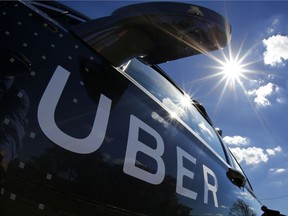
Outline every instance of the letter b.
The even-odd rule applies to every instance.
[[[165,174],[165,165],[163,160],[161,157],[164,152],[164,143],[160,135],[152,128],[140,120],[136,116],[131,115],[127,146],[124,164],[123,171],[127,174],[147,182],[155,185],[159,184],[163,181]],[[145,170],[137,166],[136,167],[137,161],[137,152],[141,152],[155,160],[157,164],[157,168],[156,173],[152,173]],[[139,130],[140,128],[145,131],[151,135],[155,138],[157,144],[155,149],[151,148],[145,144],[139,141]]]

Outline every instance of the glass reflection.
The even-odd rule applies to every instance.
[[[257,214],[250,208],[248,204],[246,204],[243,200],[239,199],[235,202],[234,202],[232,206],[229,210],[229,216],[257,216]]]
[[[223,150],[222,145],[214,129],[194,106],[195,102],[191,100],[190,96],[182,92],[177,86],[172,83],[164,72],[157,70],[152,67],[142,64],[139,60],[134,59],[121,67],[119,69],[123,71],[125,75],[128,75],[128,78],[132,79],[138,83],[143,89],[142,90],[144,91],[156,100],[160,102],[162,106],[166,108],[169,113],[168,119],[172,120],[177,119],[181,121],[194,131],[199,137],[209,145],[225,160],[225,155]]]
[[[2,68],[0,72],[0,188],[5,182],[5,178],[9,163],[16,158],[19,152],[22,148],[22,140],[25,135],[25,129],[28,123],[28,119],[26,118],[30,105],[30,101],[28,95],[24,90],[19,87],[15,81],[16,77],[18,77],[22,74],[28,74],[31,70],[31,62],[21,53],[10,50],[0,50],[0,64]]]

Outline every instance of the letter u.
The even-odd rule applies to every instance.
[[[55,121],[55,110],[61,95],[69,77],[70,72],[58,65],[40,101],[37,114],[40,127],[46,136],[53,142],[61,147],[73,152],[81,154],[87,154],[91,153],[95,151],[100,147],[104,140],[107,128],[111,108],[112,100],[105,96],[101,94],[97,110],[92,129],[89,135],[85,138],[81,139],[70,136],[60,130]]]

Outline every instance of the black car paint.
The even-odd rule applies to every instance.
[[[166,119],[169,114],[162,106],[139,88],[133,81],[124,76],[104,59],[68,32],[61,28],[43,14],[33,10],[20,2],[14,2],[0,7],[1,50],[10,49],[24,54],[32,62],[32,72],[19,74],[15,78],[15,84],[26,92],[30,101],[30,105],[27,117],[28,122],[22,148],[19,152],[19,156],[10,162],[4,186],[1,190],[0,200],[1,214],[8,215],[192,215],[233,215],[234,210],[244,205],[250,206],[247,215],[261,215],[260,205],[250,189],[245,187],[239,188],[228,179],[226,173],[231,166],[212,151],[184,126],[175,119],[170,120],[168,129],[162,122],[157,121],[151,117],[152,112],[156,112],[161,118]],[[37,115],[40,101],[51,78],[59,66],[67,70],[70,74],[55,111],[55,121],[62,132],[74,138],[83,139],[90,133],[99,103],[100,96],[104,95],[112,101],[107,128],[104,141],[95,152],[87,154],[80,154],[66,150],[52,142],[43,132],[40,127]],[[129,138],[131,118],[136,118],[156,130],[163,140],[165,147],[162,157],[165,165],[165,176],[163,181],[156,185],[147,182],[123,172],[123,168],[126,155],[127,143]],[[184,176],[183,185],[198,194],[194,200],[176,193],[177,172],[179,172],[177,165],[177,148],[180,148],[196,159],[195,163],[183,158],[184,167],[194,173],[194,177]],[[204,167],[208,167],[215,174],[218,183],[217,198],[211,191],[206,189],[207,195],[205,199],[205,181],[203,173]],[[137,158],[141,164],[140,168],[152,174],[156,174],[158,167],[154,159],[145,154],[138,153]],[[157,148],[157,140],[144,130],[139,130],[139,140],[152,149]],[[211,185],[215,185],[215,179],[208,175],[206,181]],[[2,72],[10,68],[1,68]]]

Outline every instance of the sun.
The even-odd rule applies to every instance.
[[[255,51],[255,47],[257,47],[259,43],[252,44],[248,49],[245,43],[245,38],[237,49],[234,45],[232,49],[232,46],[230,42],[227,46],[227,49],[221,48],[215,53],[207,52],[203,54],[215,63],[208,65],[210,66],[204,65],[204,67],[210,68],[210,74],[202,77],[200,79],[194,80],[188,83],[185,83],[185,85],[198,83],[204,83],[209,81],[209,88],[206,94],[213,94],[216,92],[220,94],[217,107],[225,96],[229,96],[226,98],[230,98],[234,97],[236,102],[238,97],[238,96],[247,95],[247,91],[246,87],[251,81],[255,75],[263,73],[261,71],[255,70],[254,64],[258,63],[258,59],[251,60]],[[247,49],[244,50],[245,46]]]
[[[232,50],[231,46],[228,46],[228,50],[224,51],[225,50],[220,50],[220,55],[221,53],[223,57],[210,54],[206,55],[215,61],[216,65],[209,66],[212,70],[211,69],[212,74],[201,79],[204,81],[208,79],[216,79],[215,85],[211,86],[210,93],[220,90],[219,105],[225,95],[235,96],[236,101],[238,96],[243,93],[246,94],[247,90],[246,90],[245,86],[251,78],[250,74],[251,75],[258,72],[251,70],[251,66],[256,62],[254,61],[249,61],[248,58],[253,49],[245,51],[247,52],[242,53],[242,45],[237,52],[237,50]]]
[[[228,82],[231,83],[229,82],[235,83],[236,80],[238,83],[241,82],[241,78],[244,77],[245,70],[244,66],[241,62],[236,59],[230,58],[232,59],[227,60],[224,62],[220,62],[221,66],[219,67],[220,71],[220,74],[222,74],[224,79]]]
[[[227,88],[228,88],[232,89],[236,91],[237,90],[237,86],[239,86],[245,91],[243,84],[243,80],[248,80],[247,74],[253,73],[248,67],[253,63],[245,61],[248,54],[248,53],[243,54],[245,55],[240,55],[240,50],[237,54],[235,58],[233,54],[231,48],[229,50],[228,56],[223,53],[223,59],[215,58],[215,59],[218,64],[219,65],[213,67],[215,71],[214,75],[211,77],[220,77],[220,79],[215,86],[219,86],[221,83],[224,84],[223,89],[223,93],[225,92]]]

